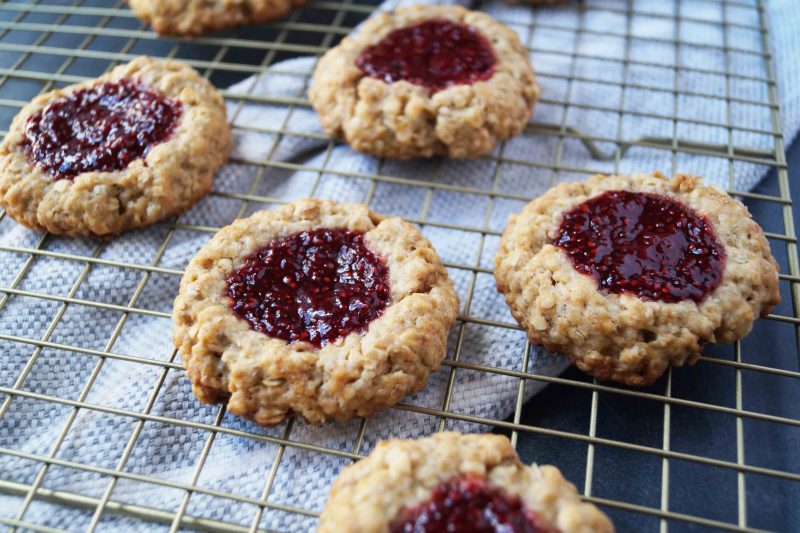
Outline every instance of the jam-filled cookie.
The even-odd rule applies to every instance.
[[[555,466],[523,465],[505,435],[441,433],[432,437],[415,440],[395,440],[380,442],[368,457],[345,468],[335,481],[320,520],[319,533],[436,533],[469,531],[475,533],[516,532],[559,533],[607,533],[615,531],[609,519],[592,504],[582,502],[574,486],[563,478]]]
[[[129,228],[142,226],[187,210],[211,189],[212,174],[227,160],[231,146],[231,134],[222,97],[211,84],[190,67],[178,62],[139,57],[96,79],[42,94],[26,105],[14,119],[8,134],[0,146],[0,204],[13,219],[33,229],[74,236],[108,236]]]
[[[527,53],[514,31],[485,14],[454,6],[411,6],[375,16],[365,23],[356,36],[344,39],[341,44],[326,53],[318,63],[311,82],[309,97],[325,129],[330,135],[342,138],[356,150],[373,155],[402,158],[441,155],[458,158],[475,157],[490,151],[496,143],[520,133],[530,117],[540,91]]]
[[[562,183],[527,205],[522,212],[511,219],[501,241],[495,261],[496,285],[532,342],[565,354],[582,370],[598,378],[642,387],[652,383],[669,367],[695,363],[705,342],[732,342],[747,335],[757,317],[767,315],[779,301],[778,268],[763,232],[744,205],[715,186],[702,186],[700,178],[679,174],[670,180],[656,173],[630,176],[594,176],[584,183]]]
[[[232,28],[252,24],[259,24],[285,16],[294,8],[303,4],[305,0],[127,0],[131,8],[138,18],[152,26],[155,31],[163,35],[180,35],[197,36],[228,28]]]
[[[405,395],[420,390],[444,358],[448,330],[454,322],[459,304],[451,280],[431,244],[412,226],[398,218],[385,218],[369,211],[365,205],[303,199],[273,211],[262,211],[223,228],[191,261],[183,277],[173,313],[175,343],[187,369],[196,396],[205,403],[227,402],[228,410],[262,424],[274,424],[295,413],[313,423],[368,415],[398,402]]]

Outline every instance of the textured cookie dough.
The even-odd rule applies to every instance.
[[[584,183],[562,183],[527,205],[520,214],[512,217],[503,235],[495,261],[497,288],[505,297],[513,315],[526,331],[532,343],[543,345],[549,350],[566,354],[580,369],[600,379],[617,381],[636,386],[650,385],[669,367],[696,363],[704,343],[730,343],[747,335],[757,317],[767,315],[780,300],[778,285],[778,268],[763,232],[743,204],[715,186],[702,186],[700,177],[678,174],[671,181],[658,173],[627,176],[594,176]],[[678,199],[706,218],[727,252],[721,284],[700,304],[688,299],[677,303],[644,300],[632,294],[613,294],[599,290],[595,279],[577,271],[564,251],[551,243],[558,228],[562,214],[589,199],[611,189],[655,193]]]
[[[305,0],[126,0],[138,18],[150,25],[161,35],[178,35],[197,36],[228,28],[238,27],[250,24],[258,24],[283,17],[296,7],[303,4]]]
[[[345,468],[333,484],[329,498],[320,518],[319,533],[384,533],[401,511],[427,500],[436,486],[459,476],[472,474],[484,477],[489,484],[517,497],[542,520],[564,533],[603,533],[615,531],[609,519],[592,504],[582,502],[574,486],[565,479],[555,466],[522,465],[507,437],[499,435],[464,435],[457,433],[440,433],[432,437],[415,440],[394,440],[380,442],[368,457]]]
[[[311,82],[309,97],[326,132],[331,136],[342,138],[356,150],[373,155],[400,158],[441,155],[457,158],[476,157],[492,150],[496,143],[518,134],[529,120],[540,92],[527,53],[513,30],[483,13],[468,10],[458,6],[410,6],[391,13],[381,13],[368,20],[355,36],[346,38],[336,47],[328,51],[319,61]],[[491,78],[471,84],[455,85],[431,94],[427,88],[404,81],[389,83],[365,75],[356,65],[356,60],[366,48],[380,41],[391,31],[436,18],[467,24],[479,30],[489,41],[496,57],[495,71]]]
[[[190,67],[179,62],[154,59],[142,56],[96,79],[41,94],[24,107],[14,119],[8,134],[0,145],[0,204],[14,220],[32,229],[70,236],[109,236],[126,229],[143,226],[186,211],[210,190],[213,173],[227,160],[231,147],[231,134],[222,97],[211,84]],[[72,179],[55,179],[37,165],[30,163],[23,147],[28,118],[68,94],[103,83],[123,80],[139,80],[150,89],[182,104],[182,113],[175,129],[168,139],[152,147],[145,157],[134,160],[123,170],[83,172]]]
[[[432,245],[413,226],[395,217],[387,218],[374,214],[361,204],[344,204],[305,198],[274,211],[262,211],[223,228],[195,256],[185,271],[174,306],[174,340],[192,382],[195,395],[204,403],[227,402],[229,411],[265,425],[277,423],[294,413],[313,423],[370,415],[397,402],[404,396],[424,388],[429,374],[437,369],[445,355],[447,334],[460,306],[451,281]],[[226,290],[226,277],[257,249],[276,238],[315,228],[344,229],[363,232],[369,248],[383,258],[390,271],[391,301],[382,315],[371,322],[366,332],[355,332],[317,349],[307,342],[288,343],[255,331],[230,311]]]

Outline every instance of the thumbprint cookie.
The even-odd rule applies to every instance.
[[[766,315],[779,303],[778,268],[763,232],[743,204],[715,186],[703,186],[699,177],[677,174],[672,180],[655,173],[626,176],[594,176],[584,183],[562,183],[527,205],[520,214],[512,217],[504,233],[494,262],[498,290],[503,293],[514,317],[527,332],[531,342],[567,355],[580,369],[600,379],[640,386],[652,384],[669,367],[696,363],[704,343],[727,343],[746,337],[757,317]]]
[[[225,29],[258,24],[286,16],[294,8],[303,4],[305,0],[127,0],[133,12],[139,19],[152,26],[155,31],[162,35],[176,35],[197,36]]]
[[[410,6],[391,13],[381,13],[368,20],[354,37],[348,37],[322,57],[315,70],[309,92],[310,100],[328,134],[343,139],[358,151],[377,156],[403,158],[441,155],[456,158],[472,158],[491,151],[497,142],[519,134],[531,116],[539,91],[528,54],[514,31],[486,14],[455,6]]]
[[[488,434],[439,433],[432,437],[415,440],[395,440],[380,442],[368,457],[345,468],[333,484],[329,498],[321,515],[319,533],[434,533],[457,532],[487,533],[610,533],[615,530],[608,518],[592,504],[582,502],[574,486],[566,480],[555,466],[523,465],[506,436]]]
[[[174,306],[174,339],[198,399],[207,403],[225,402],[229,411],[264,425],[275,424],[294,414],[312,423],[366,416],[397,403],[401,398],[424,387],[430,373],[437,370],[444,357],[448,330],[455,320],[459,304],[453,284],[433,247],[416,228],[396,217],[381,217],[359,204],[343,204],[306,198],[272,211],[262,211],[223,228],[194,257],[185,271]]]
[[[154,59],[142,56],[96,79],[48,92],[37,97],[19,111],[0,147],[0,204],[14,220],[32,229],[73,236],[109,236],[126,229],[143,226],[186,211],[210,190],[214,172],[227,160],[231,147],[231,134],[222,97],[211,84],[190,67],[179,62]]]

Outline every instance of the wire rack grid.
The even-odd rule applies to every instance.
[[[534,122],[525,129],[526,142],[550,144],[554,156],[549,162],[512,156],[504,145],[478,162],[489,168],[487,186],[468,186],[442,179],[439,161],[430,175],[408,177],[383,160],[370,172],[337,169],[331,162],[336,145],[320,134],[297,130],[292,114],[309,108],[304,91],[286,97],[246,91],[225,91],[237,129],[265,135],[270,141],[262,158],[234,157],[232,163],[252,170],[249,183],[240,191],[216,188],[210,196],[235,204],[237,216],[288,200],[285,196],[260,194],[260,186],[293,172],[310,174],[310,194],[323,195],[327,176],[364,183],[361,201],[374,205],[386,186],[420,191],[414,213],[404,217],[421,227],[473,236],[477,243],[472,261],[445,260],[453,276],[461,276],[463,305],[444,364],[445,388],[440,406],[404,402],[392,409],[431,420],[436,431],[457,422],[508,433],[525,461],[555,462],[582,491],[585,499],[602,506],[623,530],[664,531],[789,529],[797,523],[800,471],[795,460],[769,448],[797,442],[800,421],[785,400],[798,391],[800,269],[764,4],[756,0],[699,0],[690,4],[628,1],[583,3],[534,11],[530,21],[504,20],[528,32],[527,43],[534,58],[547,57],[566,68],[561,71],[536,68],[542,80],[563,83],[564,92],[546,92],[540,105],[562,109],[560,123]],[[159,238],[143,261],[125,261],[108,253],[114,241],[85,241],[81,252],[64,246],[65,240],[48,234],[31,236],[25,245],[1,244],[0,318],[17,301],[35,302],[44,320],[36,335],[1,327],[2,367],[10,367],[0,382],[0,455],[25,461],[32,468],[27,478],[0,471],[0,495],[11,496],[16,504],[0,510],[0,522],[12,530],[61,531],[64,524],[48,522],[35,507],[44,504],[85,516],[84,529],[102,529],[109,517],[127,516],[141,529],[251,531],[266,529],[264,516],[273,511],[307,518],[312,526],[320,508],[288,505],[272,498],[285,456],[295,450],[338,458],[343,465],[366,454],[370,446],[370,421],[358,420],[345,447],[326,447],[296,438],[296,420],[269,432],[248,424],[230,425],[224,406],[212,409],[209,420],[158,413],[159,395],[183,369],[174,351],[159,357],[115,349],[126,328],[140,316],[169,321],[169,311],[148,304],[155,278],[179,279],[182,269],[163,262],[184,234],[213,234],[219,225],[197,223],[186,215],[159,225]],[[475,310],[476,286],[492,274],[490,252],[501,232],[492,211],[501,202],[524,203],[536,194],[502,188],[504,169],[512,167],[545,177],[548,185],[601,172],[625,170],[625,155],[636,149],[670,154],[671,172],[681,171],[684,157],[726,160],[731,194],[745,201],[766,230],[781,267],[782,306],[757,325],[751,340],[709,349],[695,368],[671,372],[655,386],[642,391],[594,381],[571,369],[559,377],[530,371],[538,351],[523,341],[516,368],[493,367],[468,358],[470,326],[518,331],[516,324],[483,316]],[[7,129],[12,117],[34,94],[94,76],[141,53],[183,59],[221,88],[264,71],[298,77],[305,88],[310,72],[284,68],[279,61],[301,55],[320,56],[376,8],[372,3],[353,0],[312,2],[278,23],[189,40],[159,38],[133,17],[123,2],[38,0],[0,3],[0,118]],[[235,487],[208,487],[201,482],[217,441],[227,437],[273,448],[272,460],[263,465],[263,483],[259,494],[240,494]],[[151,427],[189,429],[200,435],[200,446],[190,449],[193,467],[189,479],[177,481],[131,470],[128,464],[139,452],[154,457],[161,451],[136,449],[142,435]],[[62,455],[86,411],[127,421],[125,446],[110,463],[85,463]],[[514,381],[518,392],[508,419],[490,419],[450,408],[455,389],[472,373],[491,374]],[[92,397],[92,389],[109,365],[117,363],[151,367],[153,377],[138,409],[121,409]],[[14,409],[27,402],[60,409],[58,435],[37,453],[14,446]],[[58,332],[78,307],[114,316],[113,325],[101,345],[59,342]],[[87,363],[74,394],[60,394],[27,386],[39,372],[59,372],[44,362],[51,353]],[[93,273],[105,267],[128,273],[135,281],[119,303],[81,296]],[[122,482],[177,491],[182,495],[177,507],[160,508],[118,498],[115,491]],[[471,224],[432,216],[441,194],[468,195],[482,200],[485,212],[473,215]],[[596,13],[618,17],[620,24],[607,35],[621,43],[623,52],[616,58],[580,47],[581,38],[605,33],[586,22]],[[321,163],[313,165],[274,157],[289,136],[321,142]],[[588,134],[568,119],[570,108],[609,114],[617,118],[616,134]],[[200,498],[223,500],[251,510],[246,521],[204,516],[191,501]],[[68,469],[101,481],[101,492],[66,490],[47,482],[55,469]],[[589,105],[572,98],[582,82],[622,91],[620,106]],[[65,293],[29,288],[27,279],[48,264],[71,275]],[[242,126],[235,121],[252,104],[287,108],[283,123]],[[681,115],[681,98],[699,98],[723,103],[725,114],[721,121]],[[634,90],[672,98],[662,114],[641,112],[624,101]],[[674,47],[673,61],[657,64],[630,53],[632,40]],[[739,165],[753,165],[771,173],[755,192],[734,189]],[[662,134],[629,136],[623,127],[626,119],[663,121]],[[666,69],[674,83],[654,86],[628,75],[640,67]],[[581,61],[598,62],[620,70],[618,80],[582,77]],[[733,109],[738,105],[761,108],[769,119],[765,124],[735,124]],[[688,42],[682,29],[692,25],[720,32],[721,44]],[[683,137],[684,128],[721,128],[722,143],[701,142]],[[688,90],[681,80],[687,76],[719,77],[721,91]],[[641,18],[670,25],[673,34],[638,36],[634,27]],[[762,65],[761,75],[744,74],[731,68],[733,56],[745,56]],[[687,49],[723,56],[723,69],[685,59]],[[546,47],[533,37],[537,33],[566,35],[573,47]],[[575,24],[559,25],[547,13],[567,9],[575,12]],[[591,165],[577,164],[567,156],[576,143],[590,156]],[[758,85],[762,99],[739,95],[738,84]],[[538,382],[550,385],[526,404],[526,390]],[[730,42],[733,31],[753,34],[751,43]],[[1,213],[0,236],[15,224]],[[766,138],[766,144],[742,141],[744,134]]]

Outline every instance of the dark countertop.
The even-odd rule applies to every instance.
[[[669,461],[669,511],[730,522],[738,513],[738,476],[733,470],[673,459]],[[595,446],[592,495],[657,508],[661,506],[662,457],[605,446]],[[658,448],[663,447],[664,403],[608,393],[598,393],[596,436]],[[737,432],[735,416],[686,407],[671,406],[670,450],[735,462]],[[800,531],[800,482],[746,473],[747,526],[778,531]],[[524,405],[522,424],[587,434],[590,427],[592,392],[564,385],[551,385]],[[742,424],[745,463],[795,473],[800,472],[800,427],[744,418]],[[672,372],[672,397],[735,407],[735,372],[732,368],[700,361],[695,367],[677,369]],[[796,332],[793,326],[762,319],[742,344],[742,361],[771,367],[797,371],[799,362]],[[798,380],[750,371],[742,371],[742,409],[797,419],[800,391]],[[555,464],[581,490],[585,484],[587,445],[570,439],[522,433],[517,447],[523,459]],[[657,531],[659,518],[607,507],[619,531]],[[765,228],[783,230],[782,210],[769,202],[746,201],[751,213]],[[787,152],[792,199],[800,199],[800,139]],[[777,176],[774,169],[753,192],[780,196]],[[734,360],[733,345],[708,346],[704,355]],[[779,240],[770,243],[783,272],[787,272],[785,244]],[[787,282],[782,282],[783,302],[775,312],[794,315]],[[671,520],[669,531],[705,531],[704,526]],[[590,381],[575,367],[568,369],[561,377],[582,381]],[[646,390],[660,395],[666,390],[667,378]],[[793,205],[793,221],[800,221],[800,202]]]

